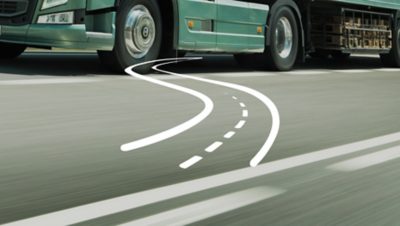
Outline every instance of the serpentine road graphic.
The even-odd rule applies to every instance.
[[[130,67],[126,69],[126,72],[133,77],[166,87],[189,94],[198,98],[203,102],[205,106],[202,112],[191,119],[175,127],[152,136],[124,144],[121,147],[121,151],[128,152],[153,144],[166,140],[186,131],[195,126],[209,116],[213,109],[213,101],[205,95],[199,92],[180,86],[153,78],[147,77],[134,72],[134,68],[149,64],[157,64],[152,68],[156,71],[174,76],[198,81],[218,86],[226,87],[246,93],[260,100],[269,110],[272,116],[272,124],[269,135],[264,144],[254,157],[250,160],[250,166],[255,167],[260,164],[270,150],[279,133],[280,123],[280,117],[278,109],[271,99],[256,90],[236,84],[208,79],[187,75],[175,73],[160,69],[160,67],[166,65],[184,61],[199,60],[203,58],[195,57],[189,57],[185,58],[175,58],[163,59],[141,63]],[[179,166],[184,169],[185,169],[198,162],[204,158],[200,156],[193,156],[193,157]],[[217,141],[209,147],[212,147],[209,149],[215,149],[222,145],[222,142]],[[233,136],[235,132],[230,130],[225,136],[225,138],[229,138]],[[247,118],[249,114],[248,110],[244,109],[242,113],[243,118]],[[245,107],[245,103],[240,103],[240,107]],[[243,120],[238,123],[243,123]]]

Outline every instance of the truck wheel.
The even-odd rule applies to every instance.
[[[389,54],[381,54],[380,57],[383,64],[388,67],[400,67],[400,23],[398,23],[397,28],[393,34],[393,39],[392,48]]]
[[[115,70],[121,72],[128,67],[136,64],[154,60],[158,58],[160,50],[162,37],[161,33],[162,29],[161,13],[157,3],[153,0],[124,0],[121,4],[117,11],[115,44],[114,48],[111,52],[101,51],[98,52],[100,59],[106,66],[110,66]],[[134,69],[139,73],[148,73],[151,68],[152,64],[147,64],[145,65]]]
[[[8,43],[4,43],[0,42],[0,59],[13,59],[19,56],[25,51],[26,47],[25,45],[15,44]]]
[[[267,46],[264,54],[266,55],[266,62],[268,67],[274,70],[285,71],[292,69],[296,61],[298,52],[299,44],[299,35],[296,17],[290,8],[286,6],[282,6],[284,7],[279,8],[276,13],[272,15],[270,27],[271,31],[271,35],[270,39],[271,41],[270,46]]]

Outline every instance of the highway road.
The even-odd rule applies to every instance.
[[[278,225],[299,226],[330,225],[391,226],[400,224],[400,82],[400,69],[382,68],[378,57],[368,56],[355,56],[344,62],[323,61],[311,59],[291,72],[278,72],[244,69],[237,66],[231,56],[205,56],[203,60],[190,61],[159,67],[165,71],[178,74],[152,73],[144,78],[111,74],[100,65],[96,55],[91,53],[27,53],[15,61],[0,61],[0,224],[13,225]],[[269,137],[276,119],[271,108],[254,95],[239,89],[218,85],[218,83],[244,87],[259,93],[270,100],[279,112],[279,133],[272,147],[257,167],[250,167],[249,162],[261,149]],[[159,134],[169,130],[169,136],[139,147],[121,151],[121,146]],[[198,121],[173,134],[170,130],[197,117]]]

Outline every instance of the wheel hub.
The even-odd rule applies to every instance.
[[[281,17],[278,22],[275,32],[276,37],[276,41],[275,45],[278,53],[281,58],[287,58],[291,53],[293,46],[293,32],[292,27],[288,18],[284,17]]]
[[[149,34],[149,28],[147,27],[143,27],[142,32],[143,39],[144,37],[145,39],[148,38]]]
[[[128,14],[125,24],[124,32],[125,36],[125,45],[130,55],[136,59],[144,57],[149,51],[153,45],[155,40],[156,34],[155,23],[150,12],[144,5],[138,5],[133,7]]]

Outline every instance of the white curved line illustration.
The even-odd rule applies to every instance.
[[[244,92],[253,96],[258,99],[268,108],[271,113],[272,117],[272,124],[270,132],[268,137],[266,141],[257,154],[251,159],[250,164],[251,167],[256,167],[263,160],[270,150],[276,139],[278,135],[280,127],[280,117],[279,112],[276,106],[271,99],[266,96],[258,91],[241,85],[229,83],[227,82],[217,81],[209,79],[201,78],[193,76],[180,74],[167,71],[158,68],[160,67],[172,63],[170,62],[163,63],[153,66],[153,69],[160,72],[181,77],[216,85],[226,87]],[[180,58],[183,59],[192,59],[190,58]]]
[[[171,61],[177,62],[179,60],[198,60],[203,58],[187,58],[183,59],[177,58],[172,58],[168,59],[163,59],[141,63],[141,64],[134,65],[126,69],[125,72],[133,77],[141,79],[155,84],[173,89],[182,92],[186,93],[199,99],[203,102],[205,106],[203,110],[197,115],[189,120],[177,126],[167,130],[151,136],[128,143],[121,145],[121,151],[126,152],[132,151],[152,144],[157,143],[175,136],[195,126],[208,117],[213,110],[214,104],[212,100],[207,96],[197,91],[177,85],[155,79],[148,76],[144,76],[137,73],[133,71],[134,68],[139,67],[146,64],[151,64],[160,62]]]

